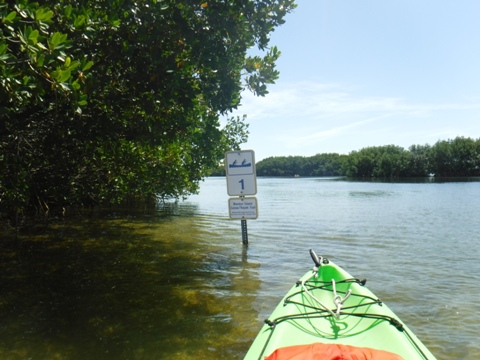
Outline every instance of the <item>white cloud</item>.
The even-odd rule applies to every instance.
[[[432,144],[439,140],[461,136],[480,137],[480,122],[476,120],[480,117],[480,102],[467,101],[461,102],[418,103],[406,97],[373,96],[361,93],[362,89],[345,86],[333,83],[298,82],[271,86],[269,94],[261,99],[245,92],[242,105],[234,115],[247,114],[247,121],[250,125],[250,136],[245,148],[258,149],[260,158],[269,156],[290,155],[312,155],[316,153],[329,152],[347,153],[364,147],[391,144],[406,147],[415,144]]]
[[[284,140],[288,142],[292,146],[303,146],[314,143],[324,140],[341,136],[342,134],[349,133],[356,130],[355,129],[379,120],[390,117],[390,115],[386,114],[357,121],[344,125],[338,126],[324,130],[318,131],[312,133],[308,133],[295,137],[287,136]]]
[[[343,114],[355,114],[368,112],[375,113],[403,113],[411,116],[424,117],[436,111],[465,110],[480,109],[480,102],[456,103],[443,103],[417,104],[408,99],[396,97],[360,95],[356,93],[356,89],[344,87],[338,84],[324,84],[309,82],[301,82],[279,86],[275,85],[270,87],[270,93],[265,97],[257,97],[247,92],[243,94],[242,105],[236,113],[242,114],[247,113],[250,122],[270,119],[285,118],[299,118],[306,117],[310,119],[321,118]]]

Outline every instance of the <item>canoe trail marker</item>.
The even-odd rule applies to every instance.
[[[226,152],[225,161],[227,188],[227,192],[229,196],[239,196],[235,198],[229,198],[228,202],[230,219],[241,220],[242,236],[242,241],[244,245],[248,245],[247,219],[257,219],[258,215],[258,206],[256,198],[249,196],[257,193],[256,173],[254,151],[252,150],[241,150]]]

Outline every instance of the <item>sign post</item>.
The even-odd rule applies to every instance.
[[[242,241],[244,245],[248,245],[247,219],[256,219],[258,216],[258,206],[256,197],[245,197],[249,195],[255,195],[257,190],[254,151],[250,150],[241,150],[237,151],[230,151],[225,154],[225,160],[227,187],[228,196],[239,196],[239,198],[229,198],[229,213],[231,219],[241,219]]]

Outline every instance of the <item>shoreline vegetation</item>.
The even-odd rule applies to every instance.
[[[406,149],[400,146],[390,145],[364,148],[358,151],[352,151],[348,155],[333,153],[324,153],[311,156],[284,156],[268,157],[256,163],[256,176],[287,177],[319,177],[338,176],[350,178],[368,178],[389,179],[434,177],[435,178],[472,177],[480,176],[480,138],[476,139],[461,137],[457,137],[452,140],[440,140],[433,145],[413,145]],[[210,176],[225,176],[225,170],[222,164]]]
[[[121,206],[124,202],[139,201],[158,203],[165,199],[180,199],[198,191],[199,184],[222,159],[226,151],[238,149],[249,138],[246,117],[233,116],[233,112],[240,106],[243,90],[264,97],[280,75],[275,65],[282,52],[270,41],[270,34],[285,22],[285,16],[296,8],[294,0],[215,2],[157,1],[41,1],[0,1],[0,220],[6,218],[16,226],[27,218],[62,217],[73,209],[89,209],[95,207]]]

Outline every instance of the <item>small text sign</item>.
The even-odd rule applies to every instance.
[[[258,215],[258,208],[257,199],[254,197],[245,198],[229,198],[229,208],[230,218],[238,220],[257,219]]]

